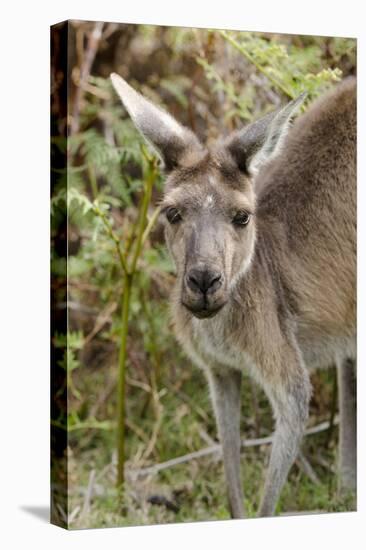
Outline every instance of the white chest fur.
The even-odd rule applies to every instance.
[[[238,344],[232,336],[228,327],[230,325],[224,315],[220,315],[210,319],[202,320],[196,319],[192,319],[192,330],[193,340],[189,347],[188,352],[197,365],[203,368],[214,365],[233,368],[243,371],[248,369],[253,363],[248,355]]]

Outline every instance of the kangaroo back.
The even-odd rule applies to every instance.
[[[354,332],[356,301],[355,293],[356,263],[356,80],[352,78],[345,81],[333,91],[316,102],[305,115],[298,118],[289,134],[282,154],[260,172],[256,180],[258,205],[257,214],[259,227],[257,233],[266,235],[276,227],[280,227],[282,246],[285,252],[281,259],[282,271],[292,292],[292,303],[300,325],[300,338],[304,339],[315,332],[336,336],[340,333]]]

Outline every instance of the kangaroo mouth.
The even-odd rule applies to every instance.
[[[209,306],[209,305],[205,303],[203,307],[199,307],[182,302],[182,305],[195,317],[199,319],[205,319],[213,317],[223,308],[226,303],[226,301],[218,305],[213,306]]]

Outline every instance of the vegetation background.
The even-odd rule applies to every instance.
[[[53,520],[73,528],[134,525],[229,518],[215,423],[203,374],[186,358],[173,337],[169,315],[168,299],[175,271],[165,248],[161,229],[156,221],[164,181],[110,85],[109,74],[116,71],[137,89],[172,113],[179,121],[193,129],[203,141],[211,141],[277,107],[306,90],[308,104],[341,79],[356,72],[356,39],[304,36],[73,21],[68,24],[67,67],[57,61],[66,45],[55,32],[52,36],[52,114],[57,123],[52,126],[53,183],[52,210],[52,289],[55,300],[54,319],[67,317],[67,323],[59,323],[51,338],[54,352],[52,419],[53,449]],[[304,441],[301,455],[293,467],[276,512],[355,510],[354,495],[337,495],[337,394],[335,370],[331,368],[312,374],[313,394],[309,426],[314,428]],[[274,428],[271,411],[264,393],[248,377],[243,383],[242,434],[247,446],[241,461],[248,515],[254,516],[258,505],[269,449],[267,438]],[[115,488],[122,436],[124,444],[124,492]],[[122,261],[135,265],[126,306],[126,275]],[[64,88],[68,90],[68,116],[63,115]],[[67,159],[66,166],[57,162],[60,155]],[[128,305],[128,323],[122,313]]]

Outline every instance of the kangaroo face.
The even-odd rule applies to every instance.
[[[232,286],[249,265],[254,250],[255,232],[255,200],[252,186],[247,178],[243,177],[233,164],[232,169],[237,171],[235,185],[231,186],[230,179],[225,176],[227,166],[221,158],[205,152],[202,161],[188,168],[174,170],[166,181],[166,191],[162,204],[161,217],[165,227],[165,236],[167,245],[176,265],[181,304],[199,319],[213,316],[226,304]]]

